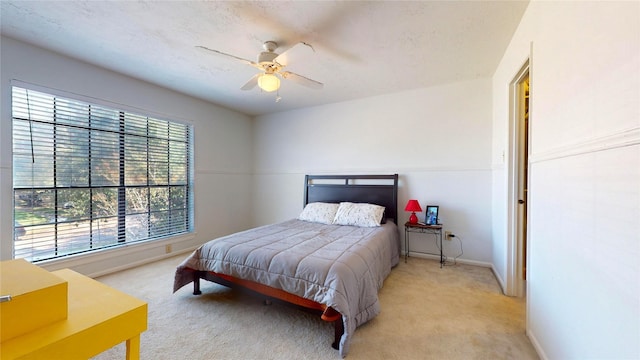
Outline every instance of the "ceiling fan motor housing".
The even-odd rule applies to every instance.
[[[257,59],[257,63],[261,65],[268,65],[273,63],[275,58],[279,55],[274,52],[278,47],[278,44],[274,41],[265,41],[263,44],[264,51],[259,54]]]
[[[257,63],[261,64],[262,65],[269,64],[273,63],[273,60],[279,55],[273,52],[268,52],[264,51],[266,52],[261,52],[258,56]]]

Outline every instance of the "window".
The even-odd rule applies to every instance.
[[[12,91],[14,223],[14,257],[36,262],[136,242],[193,232],[193,131],[190,125],[138,115],[125,111],[14,86]]]

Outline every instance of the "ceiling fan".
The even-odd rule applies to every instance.
[[[283,69],[287,66],[287,55],[291,53],[294,49],[307,48],[315,51],[312,46],[304,42],[300,42],[280,54],[274,53],[279,45],[274,41],[267,41],[263,43],[263,51],[258,54],[256,62],[203,46],[196,46],[196,47],[238,60],[243,63],[252,66],[261,70],[261,72],[255,75],[245,84],[240,88],[243,90],[252,90],[257,84],[263,91],[270,92],[278,90],[280,86],[280,78],[293,81],[298,84],[314,89],[322,89],[324,85],[317,81]]]

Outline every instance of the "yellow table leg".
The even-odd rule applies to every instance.
[[[22,334],[14,333],[15,337],[0,339],[0,358],[4,360],[17,359],[86,359],[125,341],[126,345],[126,360],[140,360],[140,333],[147,329],[147,303],[107,286],[87,277],[68,269],[64,269],[51,273],[64,281],[67,295],[63,302],[66,310],[66,319],[56,321],[46,325],[40,324],[34,329]],[[37,301],[28,304],[35,317],[44,312],[50,311],[50,307],[38,306],[38,303],[52,302],[56,301],[50,293],[37,295]],[[13,321],[5,324],[5,305],[19,300],[2,303],[2,331],[13,325]],[[4,262],[2,262],[2,291],[3,295],[6,276]],[[22,279],[23,273],[18,273],[18,278]]]
[[[140,358],[140,336],[139,334],[131,338],[126,341],[126,360],[139,360]]]

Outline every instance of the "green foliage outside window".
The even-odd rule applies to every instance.
[[[190,126],[170,121],[142,116],[123,111],[26,89],[13,87],[13,100],[14,257],[37,261],[90,251],[137,241],[149,240],[192,231],[193,214],[192,137],[193,132]]]

